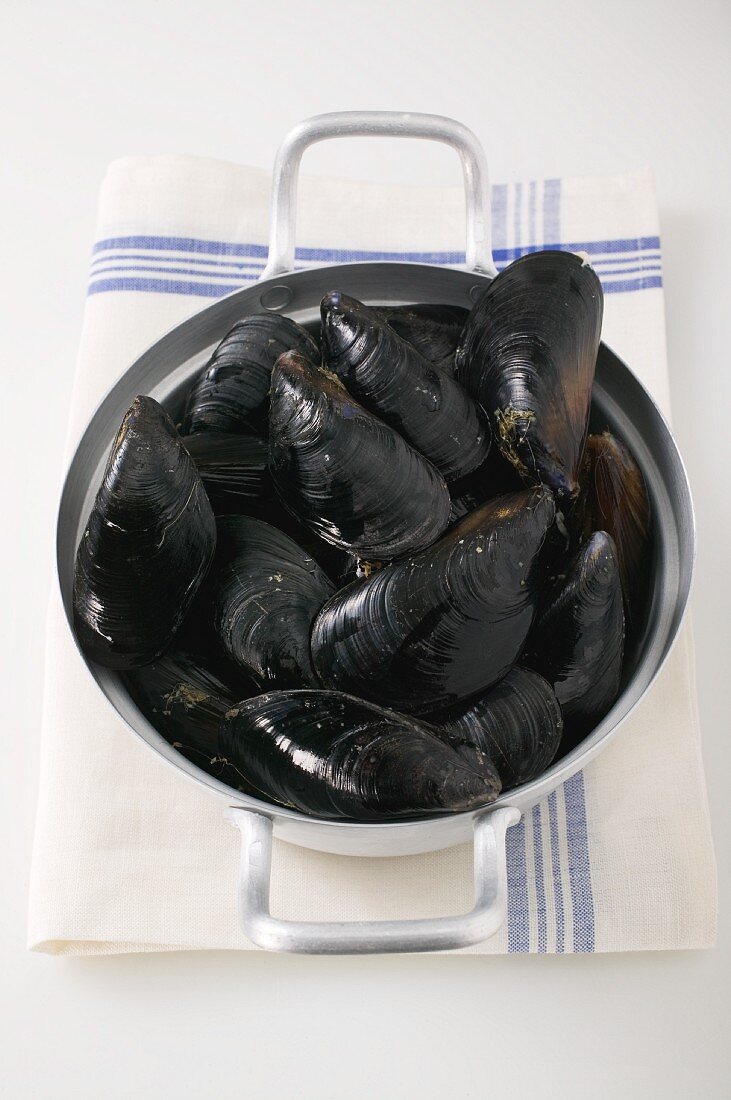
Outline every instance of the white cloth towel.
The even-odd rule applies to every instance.
[[[224,822],[221,803],[166,764],[130,733],[100,694],[80,661],[54,588],[49,611],[41,776],[29,915],[29,947],[61,955],[210,948],[254,949],[239,929],[236,906],[238,832]],[[687,622],[667,663],[651,692],[602,755],[509,831],[509,908],[507,924],[494,938],[471,952],[562,952],[708,947],[715,939],[716,880],[700,748],[690,627]],[[259,170],[191,157],[124,159],[113,164],[104,180],[68,442],[72,448],[101,395],[148,344],[210,300],[258,277],[266,255],[270,176]],[[496,186],[493,190],[494,249],[499,268],[530,247],[547,245],[588,252],[606,292],[604,340],[632,366],[667,414],[669,410],[658,220],[651,179],[646,171],[608,178],[554,180]],[[342,920],[428,916],[465,911],[471,906],[471,852],[467,846],[417,857],[366,859],[334,857],[275,842],[272,904],[274,913],[295,918]],[[380,256],[457,264],[463,250],[463,198],[459,189],[409,188],[304,177],[301,182],[298,266]]]

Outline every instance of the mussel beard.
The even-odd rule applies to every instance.
[[[125,416],[113,446],[106,470],[76,555],[73,596],[75,632],[87,656],[103,666],[128,670],[153,661],[166,650],[183,620],[212,559],[216,538],[215,521],[203,484],[168,415],[153,398],[138,395]]]
[[[427,727],[404,716],[338,691],[275,691],[236,705],[228,714],[220,730],[220,753],[251,784],[273,801],[319,818],[361,821],[381,821],[472,810],[492,802],[500,791],[500,780],[488,760],[474,753],[468,761]]]
[[[579,471],[587,431],[592,387],[600,338],[603,309],[602,287],[593,269],[581,257],[567,252],[546,251],[528,254],[510,264],[490,284],[469,315],[456,356],[456,376],[490,416],[495,442],[527,482],[548,485],[565,506],[577,496]]]
[[[312,659],[322,684],[380,702],[406,713],[423,714],[456,704],[486,690],[511,669],[521,651],[532,622],[539,593],[539,554],[554,517],[554,500],[546,489],[534,489],[499,497],[477,509],[435,545],[402,562],[395,562],[337,592],[316,617],[312,635]]]

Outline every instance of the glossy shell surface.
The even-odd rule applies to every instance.
[[[570,563],[564,579],[543,610],[529,639],[523,661],[540,673],[553,685],[567,725],[567,733],[586,732],[604,715],[618,695],[621,679],[624,639],[624,621],[622,593],[614,541],[604,532],[596,532]]]
[[[603,312],[603,295],[598,276],[583,258],[568,252],[546,251],[528,254],[510,264],[492,282],[470,313],[456,356],[456,376],[490,416],[495,442],[527,482],[546,484],[566,503],[578,495],[579,471],[586,435]]]
[[[406,717],[342,693],[325,691],[283,691],[270,693],[240,703],[231,710],[221,728],[220,753],[239,770],[247,781],[277,802],[325,819],[342,818],[358,821],[376,821],[468,810],[493,802],[500,788],[490,767],[483,774],[429,730]]]
[[[516,667],[481,697],[439,720],[440,728],[458,750],[469,754],[473,745],[477,747],[495,764],[504,791],[539,777],[553,761],[561,741],[563,721],[560,705],[550,684],[538,674],[527,669]]]
[[[266,421],[272,367],[284,351],[296,350],[314,359],[319,359],[319,349],[308,332],[294,321],[282,315],[266,313],[252,316],[236,323],[217,347],[208,363],[193,383],[186,402],[181,431],[187,435],[203,431],[258,433]]]
[[[650,504],[643,475],[628,447],[612,433],[606,431],[587,438],[582,475],[582,492],[578,506],[579,520],[584,538],[589,538],[594,531],[604,530],[613,538],[625,600],[627,619],[634,618],[649,571],[649,543],[651,520]]]
[[[426,359],[372,310],[337,290],[324,297],[321,305],[324,361],[327,368],[336,374],[357,401],[396,430],[417,450],[432,462],[447,480],[463,476],[485,462],[490,446],[490,430],[482,412],[459,383]]]
[[[537,559],[554,518],[554,501],[549,491],[536,488],[500,497],[478,508],[434,545],[402,562],[396,562],[338,592],[324,607],[314,623],[312,638],[313,663],[324,685],[358,694],[411,713],[426,713],[455,704],[486,690],[510,669],[521,651],[532,622],[539,593],[535,580]]]
[[[283,532],[258,519],[245,516],[227,516],[218,520],[218,544],[209,582],[215,631],[226,654],[235,664],[259,678],[265,688],[313,686],[317,683],[310,659],[310,630],[315,615],[335,590],[333,584],[313,559]]]
[[[87,655],[102,666],[118,669],[130,669],[153,661],[169,646],[192,601],[213,557],[216,537],[215,520],[201,480],[167,413],[152,397],[138,396],[125,414],[76,555],[73,597],[75,631]]]
[[[317,534],[334,545],[368,560],[389,560],[431,544],[447,526],[450,504],[446,483],[432,464],[407,444],[399,434],[358,404],[336,378],[294,353],[282,356],[273,371],[270,419],[270,470],[283,504]]]

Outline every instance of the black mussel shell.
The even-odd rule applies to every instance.
[[[477,769],[475,756],[469,762],[430,730],[406,717],[343,693],[326,691],[277,691],[237,704],[228,714],[220,733],[220,754],[236,767],[244,779],[274,801],[321,818],[375,821],[473,810],[494,801],[499,792],[499,778],[486,760],[484,771]]]
[[[503,790],[511,789],[533,780],[543,774],[553,760],[561,741],[563,722],[560,705],[550,684],[537,673],[523,668],[514,668],[485,695],[438,719],[439,729],[455,748],[470,755],[475,746],[492,761],[499,774]]]
[[[581,497],[577,506],[583,536],[586,540],[594,531],[605,530],[614,541],[628,620],[635,614],[646,582],[649,568],[648,546],[651,521],[651,509],[644,478],[636,461],[626,445],[608,431],[588,437],[584,456]]]
[[[587,432],[589,410],[603,314],[603,297],[600,282],[592,268],[579,256],[567,252],[547,251],[530,253],[512,263],[495,278],[470,313],[456,356],[456,376],[490,416],[495,442],[527,482],[547,484],[565,503],[577,496],[580,464]]]
[[[261,686],[231,667],[223,671],[221,658],[190,652],[177,646],[177,643],[157,660],[141,668],[123,673],[122,677],[131,697],[148,720],[181,754],[206,771],[234,787],[256,793],[244,784],[242,778],[219,756],[219,730],[225,714],[244,697],[260,694]]]
[[[270,421],[270,471],[281,500],[303,524],[327,541],[359,557],[374,560],[389,560],[431,544],[446,527],[451,503],[445,481],[431,463],[407,444],[399,434],[359,405],[334,376],[318,368],[295,352],[280,357],[272,374]]]
[[[490,449],[490,431],[482,413],[460,384],[434,366],[367,307],[338,291],[332,291],[323,298],[321,306],[324,365],[339,377],[349,392],[366,408],[399,432],[411,445],[432,462],[447,480],[465,475],[483,463]]]
[[[624,621],[621,586],[615,546],[610,536],[604,532],[596,532],[573,559],[559,588],[549,599],[529,637],[522,663],[536,670],[551,683],[560,703],[569,734],[586,733],[602,718],[616,698],[620,687],[624,640]]]
[[[313,686],[317,684],[310,657],[310,630],[315,615],[334,591],[334,586],[312,558],[286,535],[263,521],[248,516],[231,516],[218,519],[218,544],[210,576],[210,586],[214,629],[225,654],[237,665],[257,676],[265,688]]]
[[[412,305],[385,307],[376,307],[379,314],[399,336],[413,346],[426,359],[450,373],[454,371],[454,355],[469,311],[461,307],[439,304],[417,304]]]
[[[215,514],[220,515],[245,513],[259,515],[266,509],[274,493],[268,470],[268,441],[260,437],[220,432],[201,432],[183,437],[182,441],[194,461],[200,475]]]
[[[323,608],[313,626],[312,655],[316,671],[325,686],[349,691],[410,713],[427,713],[454,705],[485,691],[508,671],[521,652],[533,619],[539,589],[535,582],[536,565],[545,536],[554,519],[554,500],[548,489],[532,489],[496,498],[475,511],[433,546],[404,561],[393,563],[338,592]]]
[[[140,396],[135,399],[121,424],[76,557],[73,600],[76,635],[86,654],[95,662],[110,668],[131,669],[156,659],[170,644],[193,599],[213,556],[216,538],[215,521],[203,484],[168,415],[153,398]]]
[[[182,424],[182,433],[188,435],[202,431],[218,431],[232,433],[260,433],[266,421],[272,367],[284,351],[295,350],[310,358],[319,359],[319,349],[310,334],[293,320],[279,314],[268,313],[249,317],[235,324],[216,349],[207,365],[194,381],[186,403]]]

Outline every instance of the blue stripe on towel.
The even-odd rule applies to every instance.
[[[88,288],[88,294],[92,295],[110,292],[132,291],[150,293],[160,293],[197,296],[218,298],[230,293],[236,288],[226,285],[212,283],[131,277],[127,278],[116,277],[108,279],[101,279],[93,281]]]
[[[259,277],[259,272],[253,272],[247,275],[240,272],[231,273],[223,272],[204,272],[188,267],[162,266],[151,266],[137,267],[124,264],[98,268],[94,277],[113,273],[126,272],[178,274],[192,275],[198,277],[209,276],[214,273],[217,279],[236,280],[239,284],[243,278],[255,279]],[[236,289],[236,285],[229,289]]]
[[[522,184],[517,182],[514,186],[513,226],[513,237],[515,242],[522,240],[521,225],[522,225],[521,218]]]
[[[560,179],[544,181],[544,241],[560,241],[560,213],[561,183]],[[543,248],[551,248],[553,245],[545,244]],[[567,248],[568,251],[577,251],[580,249]]]
[[[493,251],[505,250],[506,245],[506,215],[508,187],[505,183],[492,186],[492,235]]]
[[[528,902],[526,857],[526,833],[525,819],[521,818],[520,822],[506,831],[506,845],[508,892],[508,913],[507,918],[508,952],[528,952],[530,940],[530,918]]]
[[[548,797],[549,824],[551,845],[552,872],[554,896],[554,904],[556,916],[556,938],[555,949],[556,953],[564,953],[564,900],[561,873],[558,822],[557,795],[554,790]]]
[[[248,243],[223,242],[186,237],[175,237],[152,235],[133,235],[108,238],[96,242],[92,250],[93,254],[112,249],[131,248],[154,250],[181,251],[214,255],[253,256],[266,260],[268,253],[268,246]]]
[[[579,953],[594,952],[595,935],[593,895],[588,850],[588,838],[583,774],[579,772],[564,783],[564,792],[566,807],[570,886],[573,910],[573,951]]]
[[[253,259],[241,262],[232,260],[215,260],[188,254],[181,256],[169,256],[161,257],[144,253],[111,251],[111,254],[97,255],[92,262],[92,270],[98,269],[102,264],[113,262],[183,262],[208,267],[221,267],[242,270],[252,269],[262,271],[265,265],[264,261]]]
[[[532,810],[533,845],[534,851],[534,877],[536,893],[537,925],[537,941],[539,953],[545,953],[547,949],[547,920],[543,860],[543,844],[541,810],[541,805],[535,805]]]

